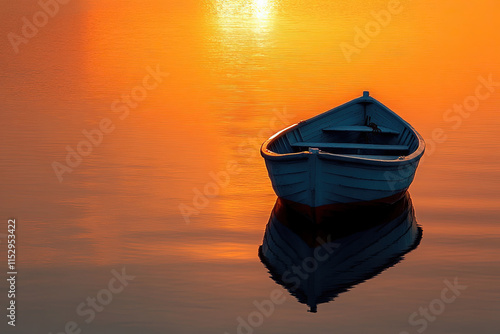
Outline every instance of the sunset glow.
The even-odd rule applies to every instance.
[[[78,1],[42,0],[38,1],[5,1],[0,16],[2,36],[0,59],[0,212],[1,216],[0,245],[4,273],[16,283],[0,284],[4,319],[15,317],[7,307],[15,304],[16,327],[4,321],[0,333],[95,333],[118,334],[157,333],[374,333],[498,333],[500,252],[500,49],[498,45],[500,2],[491,0],[418,1],[252,0],[92,0]],[[411,198],[412,206],[381,205],[386,215],[366,209],[382,191]],[[315,116],[366,94],[332,119]],[[464,288],[451,302],[442,301],[443,289],[453,282]],[[422,135],[426,146],[418,165],[400,168],[410,154],[423,152],[422,140],[410,128]],[[336,248],[321,265],[317,262],[317,244]],[[290,169],[292,154],[318,158],[299,162],[300,169]],[[328,211],[333,204],[354,204],[351,210]],[[284,140],[272,147],[261,145],[270,137]],[[373,98],[389,108],[373,108]],[[426,309],[436,322],[419,314]],[[320,305],[315,315],[306,311]],[[332,246],[341,239],[342,249]]]

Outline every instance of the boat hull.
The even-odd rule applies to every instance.
[[[346,161],[333,156],[328,156],[319,152],[308,155],[304,158],[290,161],[283,161],[267,159],[265,162],[274,191],[281,198],[313,207],[318,207],[328,205],[375,201],[391,204],[398,201],[412,183],[419,161],[405,162],[388,166],[377,161]]]

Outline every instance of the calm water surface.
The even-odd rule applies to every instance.
[[[2,314],[2,333],[55,333],[81,330],[85,333],[238,333],[277,333],[498,333],[500,329],[499,193],[500,187],[500,84],[497,3],[493,1],[401,1],[399,7],[388,1],[230,1],[120,1],[74,0],[62,6],[45,20],[36,1],[1,2],[0,111],[1,244],[2,256],[6,257],[7,218],[17,220],[17,327],[11,328]],[[359,96],[365,89],[412,124],[427,139],[427,151],[410,191],[417,221],[424,233],[419,245],[392,267],[339,295],[313,313],[273,279],[257,254],[276,199],[257,148],[274,131]],[[255,316],[258,304],[270,299],[271,293],[282,293],[270,316]],[[451,302],[452,294],[441,296],[447,281],[464,287]],[[134,277],[121,290],[112,270]],[[30,37],[23,37],[23,16],[32,23],[34,14],[40,28],[24,28]],[[69,150],[87,152],[83,159],[66,161]],[[0,294],[5,313],[8,286],[3,279]],[[95,145],[85,147],[85,133],[93,133]],[[108,131],[100,137],[94,130],[102,126]],[[259,325],[244,329],[242,321]],[[64,168],[58,179],[53,167]],[[97,297],[97,308],[88,306]]]

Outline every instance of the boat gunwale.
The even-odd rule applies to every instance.
[[[363,96],[354,99],[308,119],[291,125],[279,131],[266,140],[262,145],[260,150],[263,158],[275,161],[287,161],[308,159],[311,154],[316,154],[320,158],[328,160],[344,161],[364,164],[379,165],[396,165],[413,163],[421,158],[425,151],[425,142],[423,138],[410,124],[389,108],[371,96]],[[307,151],[288,153],[276,153],[268,148],[276,139],[302,126],[307,123],[311,123],[323,117],[327,116],[327,114],[354,104],[363,103],[368,102],[375,103],[395,117],[416,136],[418,142],[418,146],[413,152],[408,155],[403,155],[397,159],[382,159],[366,158],[358,156],[354,156],[343,154],[332,153],[320,150],[314,153]]]

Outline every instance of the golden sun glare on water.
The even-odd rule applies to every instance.
[[[264,20],[268,18],[273,8],[273,1],[271,0],[253,0],[251,4],[252,4],[253,15],[258,19],[260,20]]]
[[[271,33],[273,26],[274,13],[276,5],[275,0],[215,0],[215,26],[219,31],[216,38],[221,42],[222,54],[231,56],[231,62],[235,61],[235,56],[246,58],[244,50],[250,47],[255,46],[262,48],[266,46],[267,36]],[[245,63],[248,60],[239,59]]]
[[[260,25],[269,19],[274,7],[274,0],[253,0],[249,1],[241,0],[216,0],[216,9],[219,17],[230,18],[245,18],[252,19],[254,24]]]

